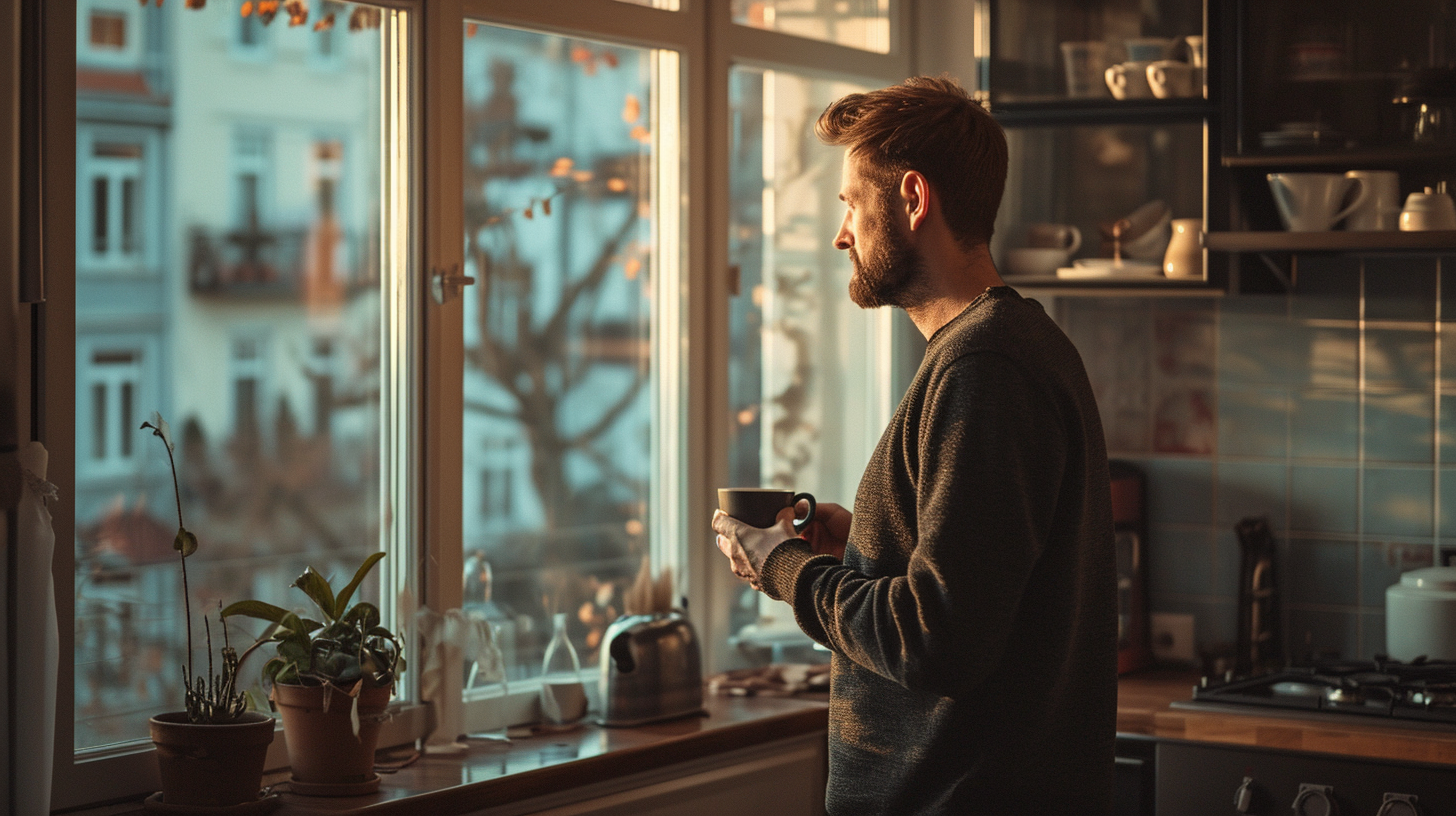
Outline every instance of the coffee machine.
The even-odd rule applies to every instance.
[[[1115,460],[1109,462],[1112,498],[1117,570],[1118,604],[1118,674],[1136,671],[1152,663],[1147,570],[1146,478],[1143,472],[1131,463]]]

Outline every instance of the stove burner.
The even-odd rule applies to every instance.
[[[1456,724],[1456,661],[1432,661],[1418,660],[1405,663],[1380,657],[1373,661],[1328,661],[1242,678],[1206,678],[1194,692],[1194,703],[1203,702],[1328,712]]]

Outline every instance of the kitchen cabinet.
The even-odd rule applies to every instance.
[[[976,91],[1007,130],[1010,155],[1008,183],[991,252],[1012,285],[1064,294],[1212,294],[1287,290],[1293,284],[1291,256],[1301,253],[1440,254],[1456,250],[1456,232],[1288,232],[1281,222],[1267,178],[1273,172],[1396,171],[1400,198],[1427,187],[1456,186],[1456,8],[1444,0],[1392,0],[1376,8],[1359,0],[1298,0],[1264,4],[1247,0],[1101,0],[988,0],[976,4]],[[1151,201],[1164,201],[1172,218],[1201,218],[1206,230],[1203,278],[1059,277],[1047,254],[1016,253],[1033,241],[1034,225],[1049,223],[1076,226],[1082,241],[1065,260],[1111,255],[1108,226]],[[1175,90],[1158,99],[1142,81],[1121,100],[1100,76],[1113,65],[1143,68],[1155,56],[1202,64],[1187,95]],[[1160,264],[1156,250],[1132,259]],[[1198,61],[1193,46],[1201,36],[1203,59]]]
[[[1144,290],[1215,294],[1204,277],[1173,280],[1160,275],[1170,219],[1204,219],[1207,207],[1206,171],[1210,128],[1217,127],[1217,95],[1206,92],[1203,54],[1210,45],[1202,0],[1104,0],[1097,2],[1002,0],[983,4],[976,42],[979,96],[1007,131],[1010,165],[992,253],[1008,282],[1020,288],[1126,293]],[[1130,264],[1111,276],[1077,268],[1077,262],[1114,256],[1113,225],[1126,218],[1133,222],[1116,239],[1116,253]],[[1073,238],[1051,246],[1044,239],[1047,223],[1072,229]],[[1135,262],[1148,276],[1127,276]],[[1139,240],[1145,230],[1163,240]]]

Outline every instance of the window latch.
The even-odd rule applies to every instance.
[[[464,286],[474,284],[476,278],[458,274],[460,265],[454,264],[448,271],[434,270],[430,276],[430,286],[432,295],[437,303],[443,305],[459,296]]]

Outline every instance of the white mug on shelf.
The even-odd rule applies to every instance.
[[[1119,100],[1151,98],[1153,92],[1148,82],[1147,70],[1150,61],[1130,61],[1108,67],[1105,72],[1105,80],[1114,98]]]
[[[1360,179],[1369,193],[1362,205],[1347,215],[1345,229],[1353,231],[1384,231],[1397,230],[1401,211],[1398,173],[1391,171],[1352,170],[1345,174],[1347,178]]]
[[[1171,60],[1161,60],[1152,63],[1146,68],[1147,78],[1152,94],[1157,98],[1176,98],[1193,96],[1193,88],[1194,68],[1187,63]]]
[[[1287,230],[1295,232],[1319,232],[1332,230],[1335,224],[1363,205],[1370,192],[1362,178],[1352,178],[1336,173],[1270,173],[1267,177],[1277,208]],[[1346,207],[1340,207],[1352,186],[1359,187],[1355,197]]]

